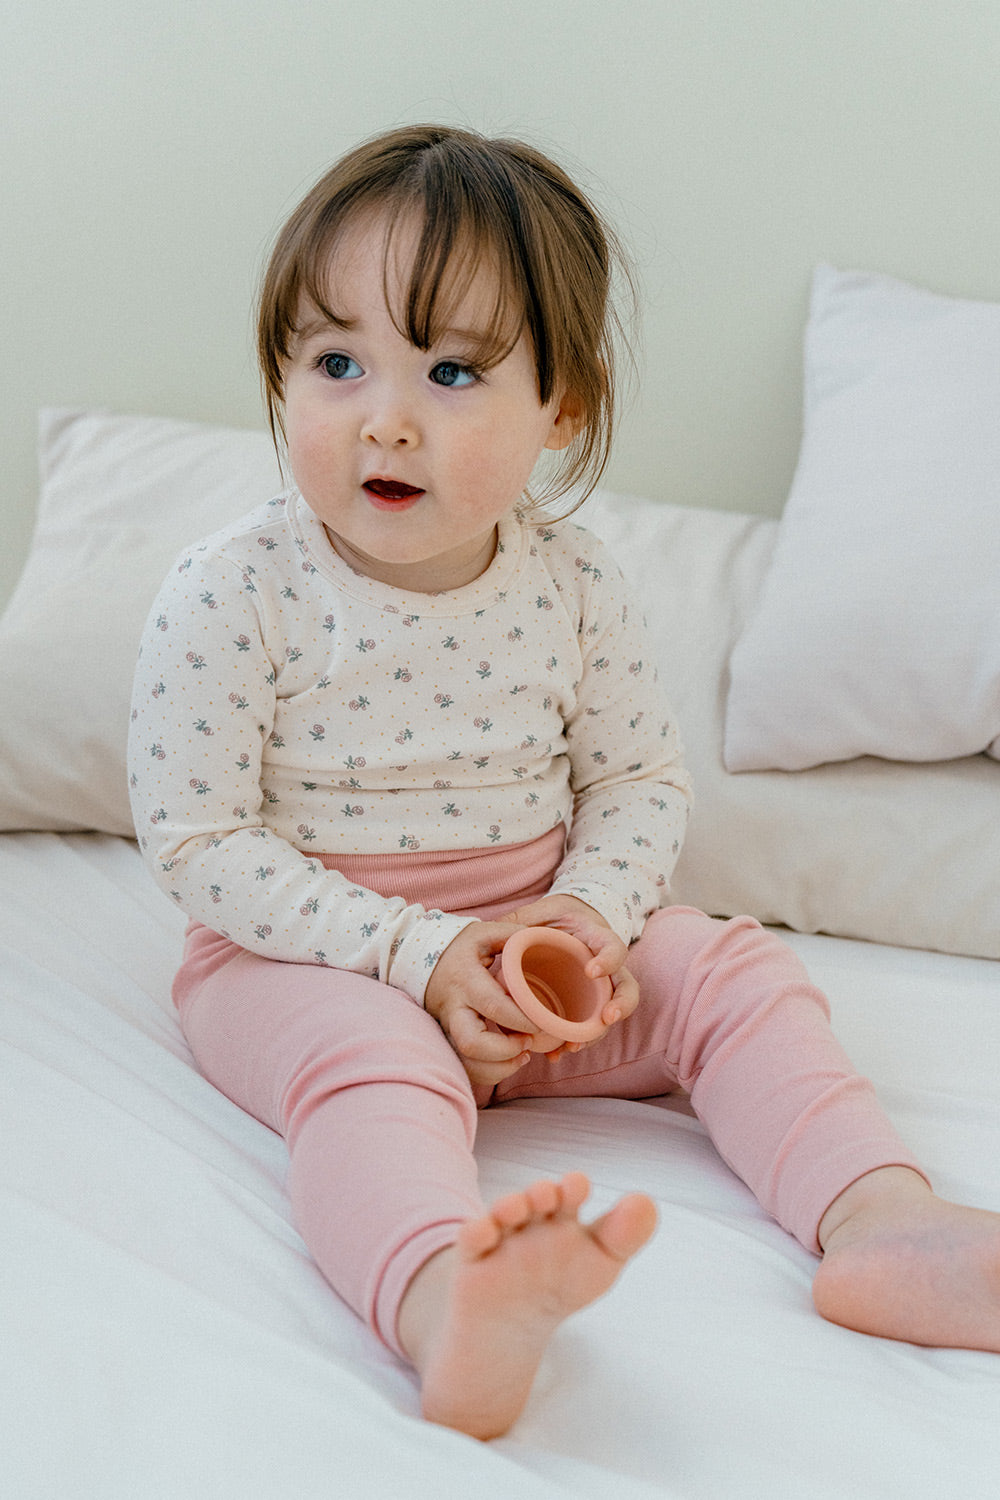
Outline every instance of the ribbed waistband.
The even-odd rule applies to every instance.
[[[561,823],[541,837],[517,845],[450,852],[424,851],[341,855],[309,854],[329,869],[336,870],[349,880],[384,897],[401,897],[408,903],[453,913],[473,913],[488,920],[546,894],[564,852],[565,830]]]

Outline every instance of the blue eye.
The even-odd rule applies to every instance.
[[[332,380],[351,380],[359,378],[364,372],[355,360],[342,353],[332,353],[324,356],[320,362],[321,367]]]
[[[451,388],[461,388],[476,383],[478,377],[475,371],[468,366],[455,361],[443,361],[433,367],[430,373],[430,378],[434,383]]]

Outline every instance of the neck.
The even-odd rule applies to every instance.
[[[396,563],[372,557],[356,548],[324,524],[324,531],[334,551],[356,571],[377,581],[404,591],[432,594],[454,591],[471,583],[487,571],[495,556],[498,543],[498,528],[460,548],[443,552],[426,559]]]

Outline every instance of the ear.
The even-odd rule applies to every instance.
[[[558,402],[550,430],[544,446],[550,450],[557,451],[566,449],[584,425],[584,403],[574,394],[564,391]]]

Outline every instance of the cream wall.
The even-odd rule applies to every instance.
[[[5,458],[0,496],[0,596],[9,589],[28,544],[35,495],[34,418],[39,405],[86,404],[252,425],[260,421],[247,311],[260,261],[277,223],[329,160],[359,137],[399,122],[432,118],[531,137],[578,171],[622,227],[638,258],[645,290],[643,391],[625,425],[609,483],[670,500],[778,514],[793,466],[798,437],[800,341],[810,270],[816,259],[892,272],[940,290],[1000,299],[1000,7],[995,0],[634,0],[619,8],[600,0],[253,0],[177,0],[159,7],[128,0],[0,0],[0,295],[6,358],[0,363]]]

